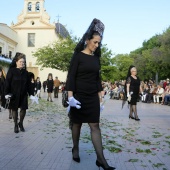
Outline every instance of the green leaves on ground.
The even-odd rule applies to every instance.
[[[128,162],[134,162],[132,163],[137,162],[140,160],[138,159],[129,159]]]
[[[165,165],[166,164],[158,163],[157,164],[153,164],[154,167],[158,168]]]
[[[147,149],[141,150],[143,149],[136,148],[136,152],[141,153],[147,153],[148,154],[153,152],[149,149]]]

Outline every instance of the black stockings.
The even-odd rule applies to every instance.
[[[12,114],[14,122],[14,123],[17,127],[18,123],[17,120],[18,122],[18,111],[16,111],[12,110]]]
[[[96,152],[97,158],[97,160],[107,168],[108,167],[109,167],[103,153],[102,141],[100,128],[99,127],[99,123],[89,123],[89,124],[91,131],[91,136],[92,142]],[[72,130],[73,150],[74,148],[73,155],[75,158],[79,157],[79,141],[81,128],[82,124],[77,124],[73,123]]]
[[[26,114],[26,110],[21,110],[20,113],[20,123],[24,124],[23,123],[23,119],[24,120]]]
[[[18,123],[18,111],[14,110],[12,110],[12,115],[14,120],[14,124],[17,125]],[[26,110],[21,109],[20,112],[20,123],[24,124],[23,123],[23,121],[26,114]]]
[[[130,116],[132,116],[133,112],[135,117],[137,120],[138,116],[137,113],[137,109],[136,105],[130,105]]]
[[[72,128],[72,136],[73,144],[73,148],[74,152],[73,150],[73,156],[76,158],[80,157],[79,156],[79,141],[81,128],[82,124],[77,124],[73,123]]]
[[[9,119],[12,119],[12,110],[11,109],[7,109],[9,110]]]
[[[99,123],[89,123],[89,124],[91,131],[91,136],[92,142],[96,152],[97,158],[97,159],[100,163],[104,165],[104,167],[107,167],[105,168],[109,167],[105,158],[103,152],[102,140],[101,133],[99,125]]]

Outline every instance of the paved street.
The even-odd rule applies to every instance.
[[[46,94],[43,93],[39,105],[29,103],[30,107],[24,121],[25,132],[20,132],[16,135],[13,131],[14,126],[13,121],[8,119],[8,110],[3,110],[0,113],[0,170],[98,170],[98,167],[95,165],[96,157],[93,146],[90,139],[90,133],[88,125],[84,124],[82,128],[80,144],[80,156],[81,162],[79,163],[72,161],[72,155],[71,150],[72,146],[71,135],[68,123],[68,119],[66,109],[61,106],[61,92],[58,99],[54,99],[54,102],[46,102]],[[117,170],[170,170],[170,106],[164,106],[156,104],[147,104],[139,102],[138,105],[138,114],[141,121],[129,120],[128,115],[129,111],[127,105],[127,103],[122,110],[121,107],[122,101],[110,99],[105,103],[105,108],[101,115],[101,130],[103,139],[104,153],[108,161],[109,165],[116,167]]]

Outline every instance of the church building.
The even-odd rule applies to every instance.
[[[69,35],[68,32],[63,25],[58,22],[59,23],[50,23],[50,17],[46,11],[44,7],[44,1],[46,0],[24,0],[24,6],[23,10],[19,16],[18,15],[18,19],[17,23],[13,23],[10,28],[6,25],[0,24],[0,28],[3,27],[5,31],[3,33],[6,38],[2,44],[2,42],[1,33],[0,36],[0,45],[1,53],[4,54],[7,49],[6,53],[11,56],[14,57],[15,53],[18,52],[24,53],[26,56],[27,66],[27,70],[34,73],[35,75],[35,79],[38,75],[40,77],[41,81],[43,81],[47,79],[48,73],[52,73],[54,78],[56,75],[61,81],[65,81],[66,79],[66,72],[63,72],[59,70],[49,68],[45,68],[42,70],[40,70],[40,66],[36,66],[36,59],[33,55],[33,54],[37,49],[50,44],[58,40],[59,34],[64,37],[68,35]],[[8,41],[10,38],[10,43],[6,43],[8,38]],[[6,33],[7,29],[11,34]],[[5,46],[1,45],[3,44],[7,44]]]

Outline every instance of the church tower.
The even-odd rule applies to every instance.
[[[11,28],[15,30],[17,33],[17,40],[18,44],[16,50],[16,51],[24,53],[26,56],[27,63],[27,67],[28,71],[35,73],[35,77],[39,76],[42,82],[43,81],[47,79],[48,72],[53,74],[53,76],[58,76],[58,77],[61,81],[65,81],[66,75],[66,73],[61,71],[49,68],[46,68],[42,70],[40,70],[40,66],[36,66],[36,58],[32,55],[34,51],[38,50],[37,49],[50,44],[58,40],[58,34],[56,30],[56,26],[55,23],[50,24],[50,17],[46,11],[44,7],[44,4],[45,0],[24,0],[24,6],[23,10],[19,16],[18,15],[18,20],[16,24],[11,25]]]
[[[47,23],[50,23],[50,17],[47,13],[44,7],[44,0],[25,0],[24,3],[24,9],[20,15],[18,17],[18,22],[21,22],[26,19],[31,18],[34,20],[34,18],[39,18],[43,21]]]

